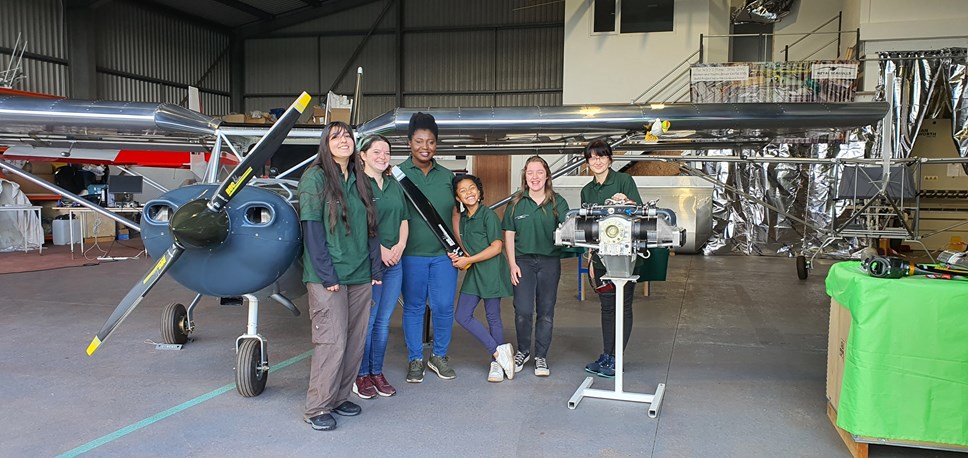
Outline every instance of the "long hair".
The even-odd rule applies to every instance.
[[[333,158],[329,145],[330,138],[345,132],[353,136],[352,130],[344,122],[334,121],[325,127],[322,134],[316,159],[311,163],[309,167],[317,166],[321,168],[325,178],[323,193],[320,197],[324,203],[329,203],[329,225],[331,231],[335,231],[337,220],[341,220],[348,235],[351,229],[348,222],[347,207],[342,186],[343,176],[339,166]],[[372,192],[357,150],[353,139],[353,152],[349,158],[347,168],[348,173],[355,174],[357,190],[366,209],[367,217],[367,230],[369,238],[375,236],[377,232],[377,218],[375,209],[372,202]]]
[[[526,171],[529,164],[534,163],[540,163],[544,169],[547,177],[544,187],[544,198],[540,207],[544,207],[546,205],[550,205],[556,222],[559,217],[556,202],[556,195],[552,185],[552,176],[549,165],[541,156],[536,155],[528,158],[521,171],[521,185],[520,189],[512,198],[509,204],[512,214],[517,204],[528,194],[529,190],[527,183]]]
[[[382,135],[376,134],[372,134],[362,139],[359,144],[358,149],[359,153],[367,152],[371,148],[374,143],[378,142],[385,142],[388,146],[388,151],[392,151],[390,150],[391,145],[388,139]],[[387,167],[387,169],[383,171],[383,175],[388,176],[392,176],[391,167]]]

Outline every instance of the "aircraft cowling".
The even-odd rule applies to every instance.
[[[294,208],[281,196],[268,190],[248,186],[241,189],[239,193],[225,209],[229,222],[229,235],[221,244],[206,248],[187,247],[181,257],[167,272],[183,286],[204,295],[219,297],[237,296],[256,292],[270,285],[287,271],[301,252],[302,242],[298,215]],[[194,185],[170,191],[146,203],[142,214],[141,235],[148,253],[154,258],[159,258],[173,243],[169,221],[173,213],[184,204],[200,198],[209,199],[218,185]]]

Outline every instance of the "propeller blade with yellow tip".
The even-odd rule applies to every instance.
[[[87,348],[87,354],[91,356],[116,328],[134,309],[161,277],[182,254],[184,249],[176,245],[172,245],[159,259],[145,277],[134,286],[121,301]]]
[[[259,173],[256,169],[260,170],[266,161],[275,153],[310,102],[311,96],[304,91],[274,124],[266,134],[259,141],[245,158],[221,184],[207,206],[214,211],[221,210],[253,176]]]

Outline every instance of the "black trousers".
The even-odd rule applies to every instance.
[[[531,353],[532,329],[534,333],[534,356],[546,359],[552,338],[554,313],[561,270],[561,262],[559,257],[536,255],[522,255],[515,258],[516,262],[521,271],[521,277],[518,284],[514,289],[515,326],[517,338],[517,350],[526,353]]]
[[[614,288],[611,292],[599,293],[599,297],[601,304],[601,317],[603,341],[603,351],[614,356],[615,352],[616,298],[617,296]],[[636,282],[627,282],[624,288],[623,307],[623,350],[627,347],[631,332],[633,319],[632,306]]]

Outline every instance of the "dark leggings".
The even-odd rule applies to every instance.
[[[601,305],[601,317],[604,353],[615,355],[616,295],[615,289],[611,292],[599,294]],[[632,310],[632,305],[635,286],[635,282],[627,282],[624,288],[624,295],[623,300],[624,306],[623,331],[623,350],[627,347],[631,332],[633,319]]]
[[[460,293],[455,314],[456,321],[474,337],[483,344],[491,356],[496,350],[497,346],[504,342],[503,331],[503,326],[500,313],[500,298],[484,298],[485,314],[489,329],[485,329],[482,323],[475,318],[473,314],[481,298],[470,294]]]

